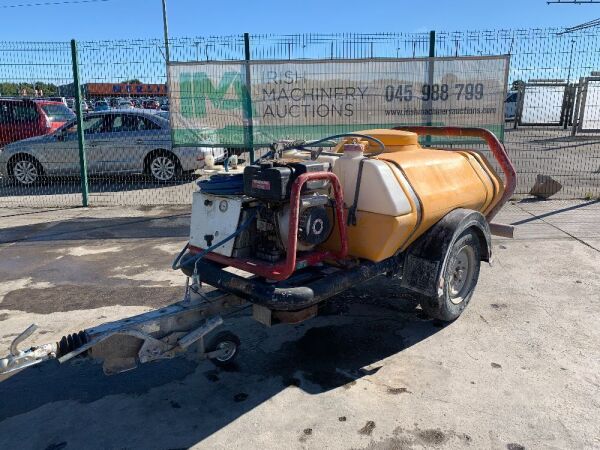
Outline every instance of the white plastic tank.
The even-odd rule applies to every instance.
[[[357,210],[393,216],[400,216],[411,212],[411,206],[409,201],[392,171],[385,162],[367,158],[364,163],[362,172]],[[347,207],[353,206],[358,177],[360,162],[365,158],[362,145],[355,143],[345,145],[343,154],[336,162],[332,170],[338,177],[343,189],[345,203]]]

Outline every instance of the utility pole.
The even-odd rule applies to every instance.
[[[168,64],[170,60],[169,44],[168,39],[168,24],[167,17],[166,0],[162,0],[162,5],[163,25],[164,37],[165,51],[165,55],[166,63]]]

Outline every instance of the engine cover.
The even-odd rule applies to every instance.
[[[259,199],[269,201],[280,202],[289,199],[292,185],[298,176],[305,173],[322,172],[327,170],[326,163],[315,161],[304,161],[280,159],[281,160],[264,162],[259,165],[253,165],[247,166],[244,170],[244,194]],[[327,186],[328,180],[314,180],[306,183],[301,191],[305,193],[312,190],[321,189]]]

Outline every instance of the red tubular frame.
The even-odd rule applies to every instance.
[[[455,127],[451,126],[447,127],[425,126],[401,126],[393,128],[395,130],[402,130],[417,133],[418,135],[472,137],[476,137],[484,139],[505,175],[504,189],[504,193],[501,198],[486,216],[489,223],[502,207],[512,196],[516,187],[516,174],[515,169],[503,145],[493,133],[486,129],[473,127]]]
[[[286,260],[280,263],[272,264],[256,259],[245,259],[228,257],[212,252],[207,254],[205,258],[222,264],[240,269],[272,280],[279,281],[287,279],[296,269],[316,264],[326,259],[342,259],[347,256],[348,246],[347,231],[343,207],[343,192],[339,180],[336,175],[330,172],[314,172],[301,174],[293,183],[290,198],[290,213]],[[301,191],[305,182],[328,179],[333,186],[334,194],[336,219],[340,236],[341,247],[339,251],[319,250],[308,253],[299,258],[297,256],[297,239]],[[197,253],[203,250],[197,247],[189,246],[191,254]]]

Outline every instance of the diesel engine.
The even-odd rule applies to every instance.
[[[307,160],[295,160],[277,159],[246,166],[242,175],[222,175],[200,183],[201,191],[194,193],[190,244],[227,257],[257,259],[274,263],[285,258],[289,239],[289,223],[291,214],[290,197],[293,183],[301,174],[328,171],[329,163]],[[297,251],[309,251],[329,238],[333,228],[332,216],[327,212],[331,202],[329,195],[329,182],[325,180],[314,180],[305,182],[301,192],[298,220]]]

